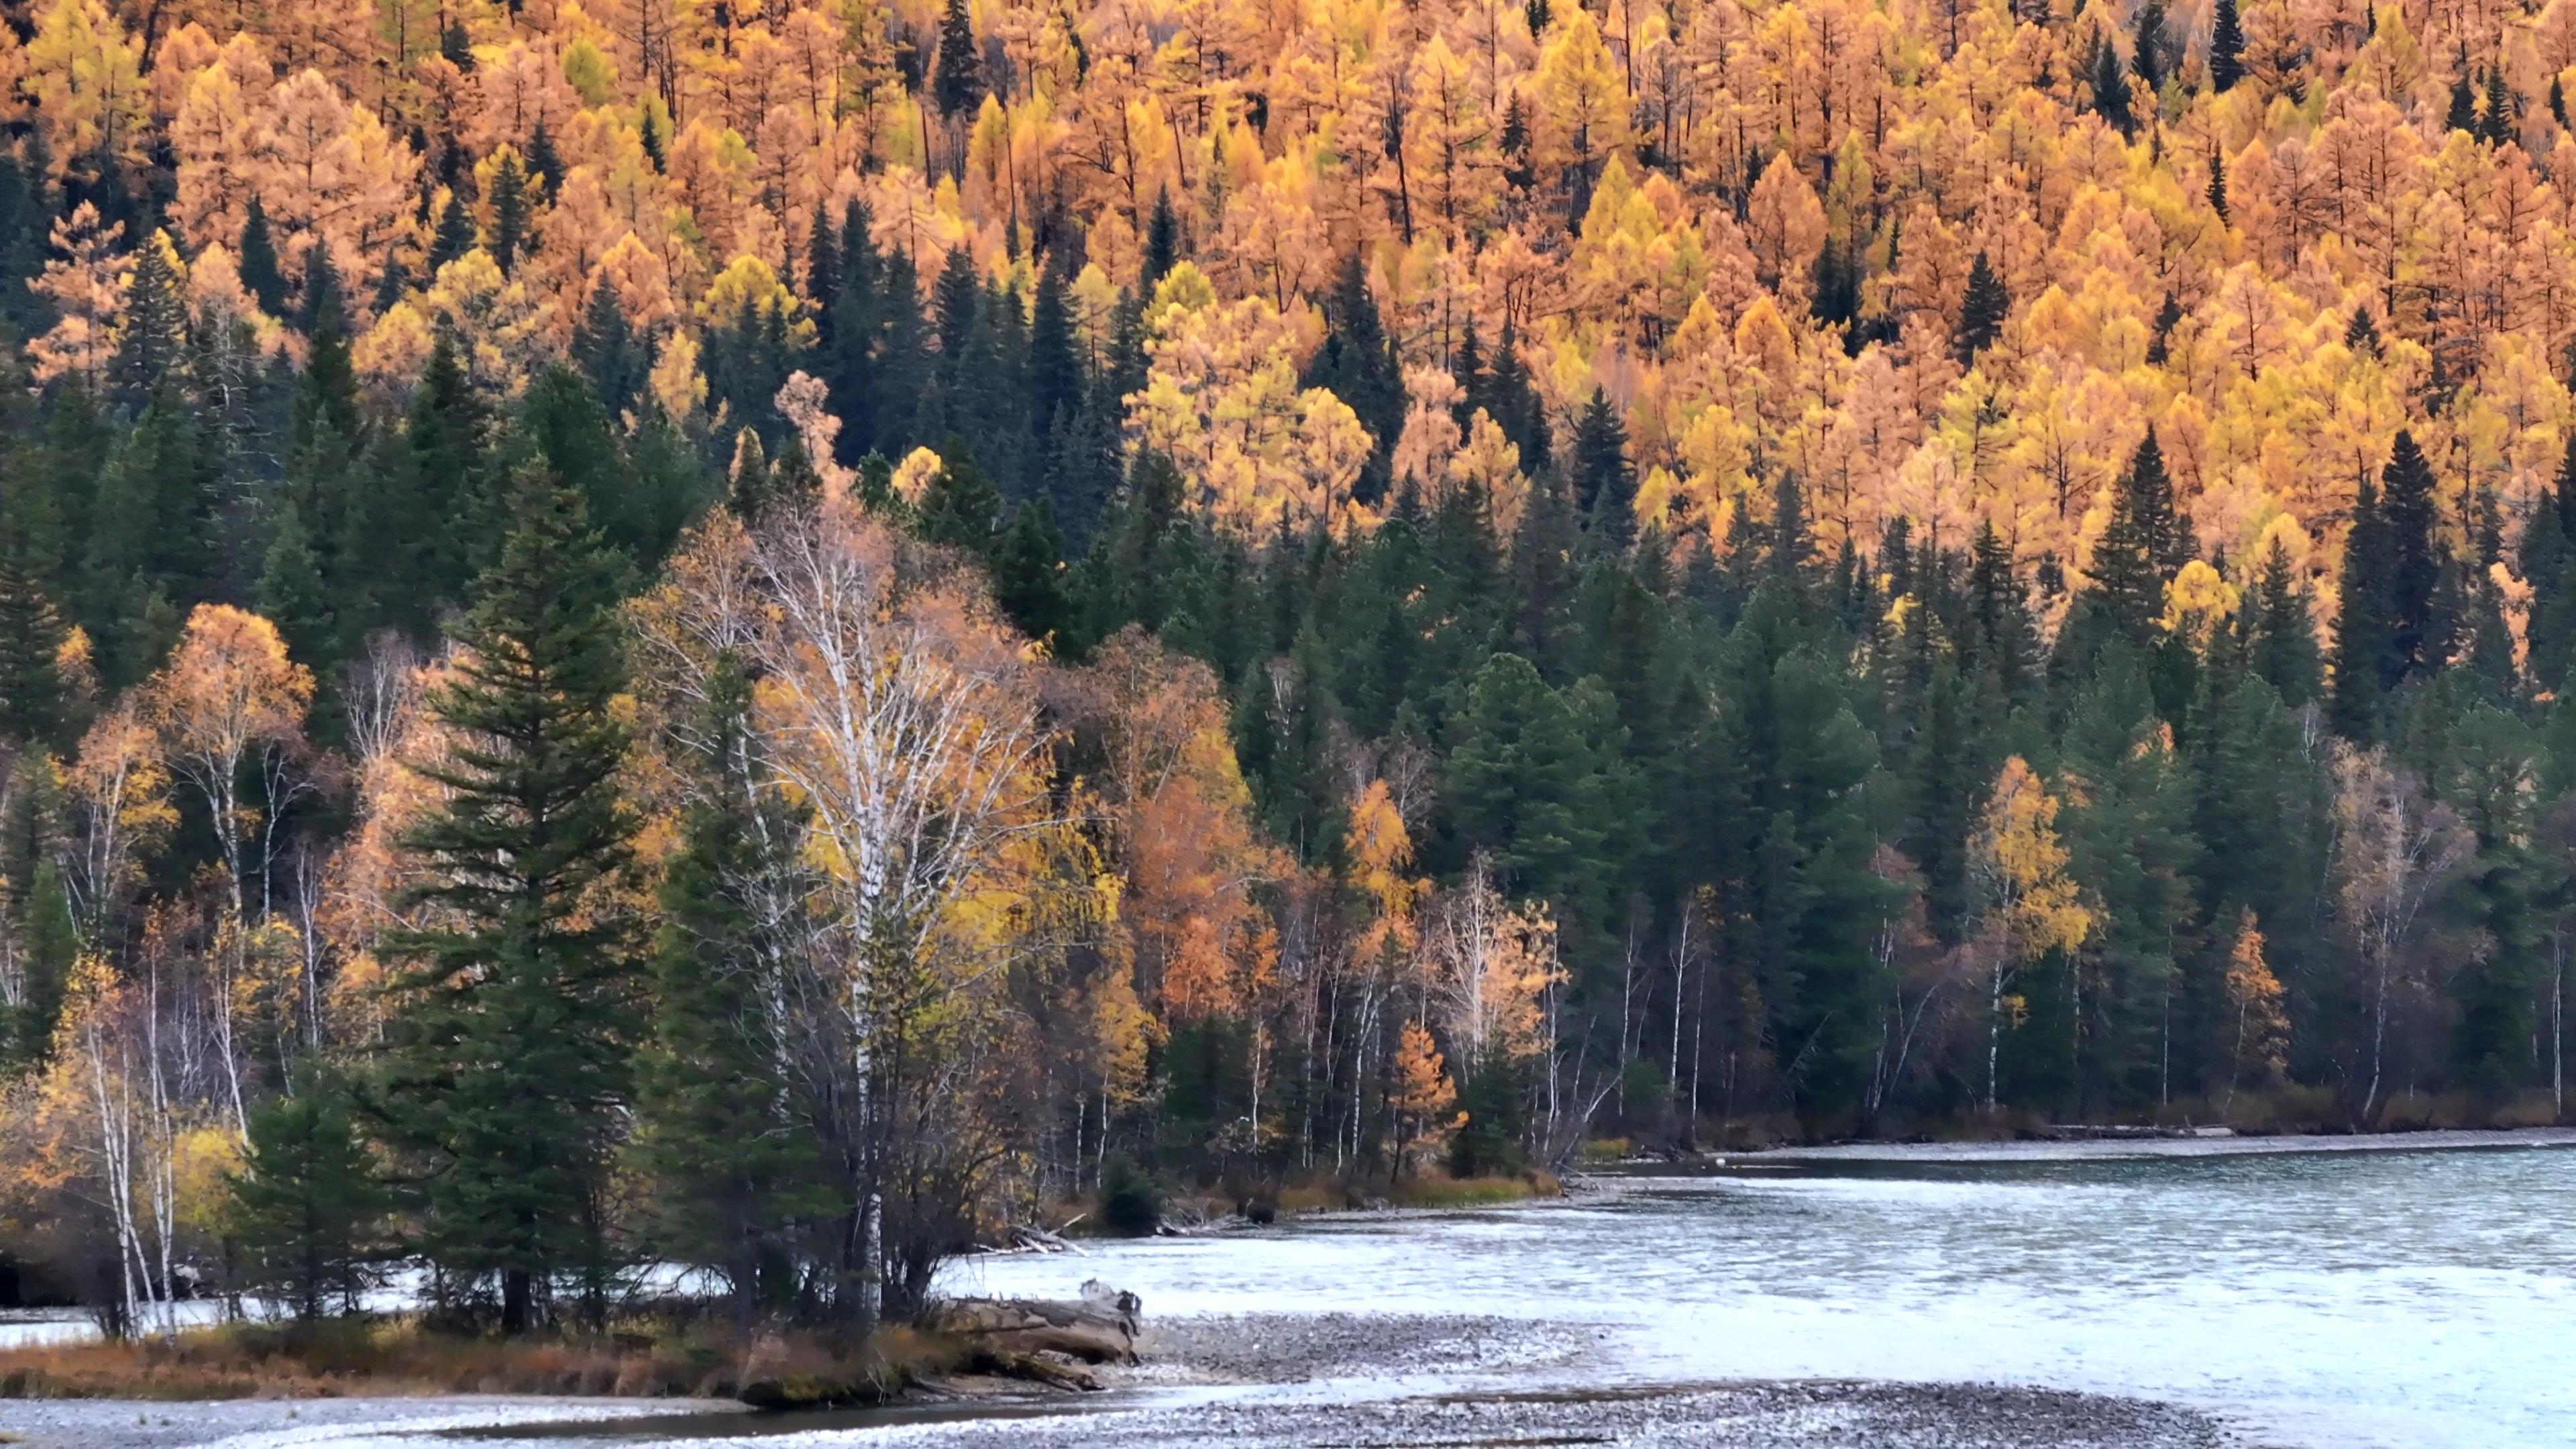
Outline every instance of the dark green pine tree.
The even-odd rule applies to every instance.
[[[1978,354],[1997,340],[2010,308],[2010,297],[1990,263],[1987,253],[1980,249],[1972,264],[1958,322],[1953,335],[1952,355],[1962,368],[1972,367]]]
[[[521,250],[528,244],[530,217],[530,181],[517,155],[505,152],[495,172],[489,200],[493,218],[492,235],[489,249],[493,259],[505,276],[513,273]]]
[[[954,389],[970,355],[978,309],[983,300],[983,285],[967,248],[958,248],[949,251],[934,285],[930,310],[941,357],[942,384]]]
[[[576,326],[569,353],[574,365],[590,382],[603,407],[613,414],[623,412],[644,400],[650,369],[650,355],[624,314],[621,299],[612,282],[604,278],[597,285]]]
[[[291,500],[283,505],[274,524],[257,586],[258,611],[276,625],[293,658],[309,667],[325,665],[339,657],[342,646],[336,627],[338,620],[331,593],[297,507]]]
[[[1515,327],[1508,319],[1500,334],[1492,360],[1486,407],[1507,438],[1519,449],[1522,470],[1533,478],[1550,468],[1553,443],[1547,415],[1518,348]]]
[[[526,155],[526,180],[533,196],[539,198],[548,196],[564,175],[564,167],[551,136],[547,120],[541,114],[536,121],[531,133]]]
[[[2120,636],[2142,645],[2149,639],[2164,611],[2163,585],[2180,566],[2176,554],[2187,560],[2183,540],[2186,532],[2172,507],[2172,492],[2153,430],[2141,444],[2115,492],[2112,514],[2095,548],[2092,565],[2093,598]]]
[[[259,196],[254,194],[248,199],[246,219],[239,241],[238,273],[243,285],[262,311],[273,317],[284,318],[289,293],[270,225]]]
[[[1039,273],[1031,307],[1026,362],[1026,408],[1033,430],[1034,457],[1048,456],[1055,433],[1071,424],[1084,402],[1084,363],[1079,335],[1059,269],[1050,261]]]
[[[2284,543],[2276,537],[2262,556],[2255,579],[2243,595],[2248,661],[2253,674],[2271,686],[2285,704],[2295,709],[2319,698],[2322,692],[2322,659],[2306,584],[2298,575]]]
[[[553,477],[583,494],[586,515],[597,524],[605,540],[639,567],[649,568],[662,557],[686,525],[697,501],[694,496],[672,496],[668,488],[648,488],[619,440],[616,427],[586,381],[558,363],[545,369],[529,384],[514,433],[507,439],[503,456],[510,457],[509,448],[531,449]]]
[[[1155,205],[1148,219],[1141,262],[1140,289],[1149,294],[1181,258],[1181,239],[1179,222],[1167,189],[1158,189]]]
[[[2191,832],[2192,784],[2174,750],[2157,747],[2164,723],[2156,707],[2143,653],[2122,639],[2107,646],[2090,687],[2077,699],[2063,742],[2068,768],[2086,781],[2086,798],[2062,812],[2059,823],[2073,877],[2088,884],[2103,904],[2097,935],[2089,937],[2081,966],[2061,952],[2022,991],[2030,1006],[2030,1028],[2012,1034],[2028,1048],[2006,1064],[2005,1081],[2023,1083],[2022,1102],[2070,1114],[2141,1110],[2168,1098],[2160,1046],[2177,977],[2176,947],[2192,924],[2191,887],[2199,847]]]
[[[2169,356],[2170,341],[2173,332],[2185,315],[2175,295],[2168,289],[2153,321],[2150,340],[2146,353],[2146,360],[2150,365],[2164,366]]]
[[[2392,688],[2408,676],[2439,670],[2449,660],[2452,631],[2439,606],[2446,565],[2436,536],[2438,517],[2435,478],[2429,463],[2408,430],[2398,432],[2383,476],[2380,507],[2390,552],[2387,592],[2389,632],[2383,682]]]
[[[1344,257],[1326,309],[1331,329],[1306,370],[1303,386],[1328,388],[1353,411],[1375,440],[1374,453],[1352,491],[1359,502],[1374,503],[1386,496],[1391,474],[1391,452],[1402,427],[1406,403],[1401,369],[1370,286],[1361,250],[1355,249]]]
[[[2151,105],[2164,86],[2167,74],[2164,54],[2167,43],[2167,14],[2162,0],[2150,0],[2136,12],[2132,69],[2146,90]]]
[[[1493,404],[1476,331],[1472,322],[1464,328],[1460,344],[1450,363],[1451,372],[1460,385],[1461,395],[1452,410],[1453,420],[1465,436],[1475,412],[1481,409],[1493,417]]]
[[[2008,711],[2031,702],[2039,682],[2038,663],[2040,656],[2037,627],[2029,607],[2022,581],[2015,573],[2010,550],[1988,520],[1982,523],[1972,544],[1968,580],[1969,627],[1961,634],[1962,669],[1982,683],[1991,681],[1995,701]]]
[[[2097,35],[2093,43],[2087,77],[2093,110],[2125,137],[2134,136],[2136,122],[2132,112],[2129,81],[2122,69],[2116,47]]]
[[[2448,989],[2457,1011],[2451,1034],[2451,1065],[2459,1081],[2489,1103],[2501,1103],[2534,1078],[2535,1044],[2548,1029],[2534,1008],[2546,992],[2546,916],[2537,897],[2541,861],[2532,844],[2535,834],[2533,782],[2542,765],[2542,745],[2522,719],[2506,709],[2482,703],[2470,705],[2448,730],[2449,756],[2440,793],[2475,835],[2476,849],[2465,883],[2465,910],[2481,937],[2481,949],[2466,954]]]
[[[992,480],[980,467],[971,447],[960,436],[952,435],[940,451],[943,465],[924,489],[915,514],[915,531],[924,540],[957,548],[979,559],[989,558],[1001,542],[1003,500]]]
[[[2231,89],[2244,75],[2242,59],[2245,41],[2239,18],[2236,0],[2215,0],[2208,64],[2212,89],[2223,93]]]
[[[618,771],[628,743],[613,702],[625,684],[616,611],[621,568],[590,528],[581,494],[532,466],[514,476],[515,528],[457,635],[465,646],[455,681],[431,696],[429,710],[461,740],[451,761],[424,768],[446,799],[400,841],[429,881],[407,896],[407,906],[433,906],[440,926],[391,932],[382,945],[405,1005],[388,1030],[379,1083],[380,1121],[420,1166],[418,1250],[459,1283],[496,1283],[503,1332],[525,1334],[542,1322],[550,1283],[573,1274],[593,1326],[604,1316],[613,1255],[606,1206],[636,1032],[631,921],[617,908],[635,827],[619,794]]]
[[[426,256],[426,265],[433,278],[440,269],[461,258],[475,247],[478,241],[475,225],[460,195],[451,192],[439,215]]]
[[[2380,738],[2388,687],[2385,664],[2390,659],[2394,546],[2380,508],[2377,486],[2366,477],[2359,484],[2343,553],[2328,716],[2339,734],[2360,744]]]
[[[2540,489],[2518,546],[2518,569],[2533,591],[2525,632],[2528,643],[2527,671],[2536,685],[2564,697],[2570,659],[2576,656],[2576,592],[2576,520],[2568,510],[2576,489],[2576,437],[2571,437],[2560,467],[2551,484]]]
[[[100,674],[113,688],[130,684],[151,672],[176,636],[184,608],[197,602],[211,579],[207,521],[212,483],[199,434],[183,401],[167,383],[158,391],[101,469],[84,567],[80,620],[97,644]]]
[[[837,323],[837,303],[842,283],[840,248],[826,202],[818,200],[809,220],[804,260],[806,272],[804,296],[809,304],[817,328],[818,342],[827,349],[833,346],[833,333]]]
[[[149,240],[136,249],[118,350],[111,367],[115,397],[134,403],[147,398],[180,363],[186,354],[189,319],[182,278],[172,265],[167,250]]]
[[[1727,913],[1746,923],[1739,945],[1743,967],[1757,989],[1786,1090],[1806,1112],[1857,1113],[1877,1038],[1864,1003],[1882,998],[1881,969],[1866,945],[1867,926],[1893,906],[1892,889],[1870,872],[1879,839],[1868,823],[1862,785],[1879,765],[1875,741],[1853,712],[1814,610],[1774,579],[1757,587],[1740,621],[1721,646],[1711,692],[1719,702],[1705,794],[1694,807],[1700,835],[1715,843],[1715,875]]]
[[[234,1289],[288,1306],[298,1325],[309,1326],[328,1314],[356,1312],[373,1266],[391,1255],[391,1195],[359,1133],[347,1090],[327,1074],[317,1074],[292,1093],[270,1098],[250,1112],[244,1165],[227,1178],[226,1239],[237,1248]]]
[[[2230,220],[2224,156],[2213,148],[2209,161],[2209,175],[2205,195],[2212,209],[2223,223]]]
[[[56,566],[31,528],[13,516],[17,509],[0,508],[0,742],[16,748],[53,741],[66,721],[66,685],[58,663],[61,649],[68,636],[68,623],[50,592],[49,580]]]
[[[2380,356],[2381,348],[2380,337],[2374,321],[2367,307],[2356,306],[2347,327],[2344,339],[2345,346],[2357,356],[2365,355],[2374,359]]]
[[[18,946],[20,985],[16,1007],[0,1006],[0,1075],[47,1060],[79,946],[70,898],[58,864],[62,825],[59,777],[53,760],[43,749],[20,750],[4,807],[0,807],[0,909]]]
[[[710,1265],[727,1277],[740,1320],[791,1305],[798,1283],[793,1237],[801,1217],[825,1210],[812,1188],[826,1177],[810,1126],[796,1121],[775,991],[775,964],[787,946],[766,923],[783,917],[768,901],[794,899],[802,869],[781,847],[794,834],[761,795],[748,739],[749,681],[726,659],[709,678],[705,743],[693,751],[700,785],[660,890],[662,918],[651,957],[652,1033],[636,1067],[639,1128],[631,1158],[651,1188],[643,1235],[648,1248],[669,1260]]]
[[[2455,583],[2464,616],[2459,631],[2468,647],[2464,672],[2474,691],[2488,704],[2509,708],[2519,705],[2525,693],[2521,671],[2516,664],[2516,638],[2504,593],[2495,581],[2496,567],[2504,561],[2502,512],[2493,488],[2481,488],[2470,504],[2470,522],[2476,549],[2472,565]]]
[[[2569,125],[2562,80],[2553,73],[2547,99],[2547,103],[2550,114],[2560,127],[2564,128]]]
[[[436,338],[399,435],[388,447],[388,463],[353,511],[366,544],[359,556],[369,561],[364,574],[375,583],[364,612],[370,625],[391,624],[426,642],[443,605],[463,606],[473,577],[497,561],[499,543],[506,533],[507,506],[493,495],[488,479],[491,419],[450,337]]]
[[[967,0],[948,0],[943,14],[931,89],[932,97],[943,116],[951,120],[971,117],[986,95],[985,77]]]
[[[882,329],[868,376],[875,390],[868,410],[872,423],[870,450],[898,458],[930,437],[924,430],[937,390],[930,386],[936,361],[927,324],[917,300],[919,293],[913,261],[905,250],[898,248],[884,255],[883,273],[875,290],[883,300]]]
[[[2151,427],[2134,456],[2121,486],[2131,511],[2138,521],[2160,582],[2170,579],[2197,556],[2197,546],[2188,520],[2180,514],[2157,434]]]
[[[994,601],[1023,633],[1037,640],[1062,639],[1077,619],[1064,566],[1064,543],[1055,523],[1050,498],[1042,492],[1017,508],[993,551],[991,567]]]
[[[1601,389],[1596,387],[1580,418],[1570,452],[1569,469],[1576,506],[1582,511],[1593,534],[1621,548],[1635,537],[1633,507],[1636,486],[1635,469],[1625,453],[1627,440],[1624,423]]]
[[[1473,677],[1452,727],[1455,741],[1445,763],[1441,801],[1463,855],[1476,850],[1486,851],[1510,892],[1553,900],[1571,932],[1597,931],[1604,926],[1614,881],[1609,865],[1611,819],[1605,818],[1606,767],[1586,729],[1578,703],[1547,684],[1531,661],[1512,652],[1493,655]]]
[[[2485,88],[2485,104],[2478,131],[2479,138],[2490,144],[2500,146],[2514,137],[2518,124],[2519,102],[2513,94],[2500,67],[2488,70]]]
[[[2463,41],[2456,60],[2454,77],[2450,87],[2445,120],[2446,129],[2476,135],[2479,129],[2471,71],[2467,59]]]

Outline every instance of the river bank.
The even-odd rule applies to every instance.
[[[1589,1443],[1750,1449],[1844,1443],[1891,1449],[2239,1449],[2252,1443],[2206,1413],[2140,1400],[1999,1385],[1836,1381],[1646,1385],[1617,1382],[1608,1337],[1595,1328],[1473,1316],[1319,1313],[1199,1316],[1153,1326],[1142,1340],[1143,1365],[1104,1372],[1110,1391],[1085,1397],[937,1391],[895,1408],[752,1416],[730,1401],[446,1396],[169,1404],[104,1401],[17,1401],[0,1404],[0,1424],[28,1449],[299,1449],[362,1444],[372,1449],[600,1449],[623,1445],[714,1446],[755,1438],[767,1449],[869,1444],[886,1437],[910,1446],[1064,1449],[1108,1443],[1173,1449],[1219,1442],[1253,1449],[1338,1443]]]

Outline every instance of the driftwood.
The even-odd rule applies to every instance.
[[[1051,1231],[1035,1225],[1021,1224],[1008,1227],[1004,1234],[1006,1246],[978,1244],[979,1250],[991,1254],[1070,1252],[1082,1256],[1089,1255],[1080,1245],[1062,1236],[1060,1231]]]
[[[1111,1289],[1095,1280],[1086,1284],[1083,1302],[970,1300],[950,1305],[937,1326],[998,1354],[1015,1355],[1051,1354],[1092,1364],[1139,1361],[1134,1349],[1142,1303],[1135,1295]]]

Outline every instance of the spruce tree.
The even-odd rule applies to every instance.
[[[39,544],[8,510],[0,508],[0,744],[19,746],[51,740],[65,721],[65,684],[58,662],[69,628],[46,583],[50,571]]]
[[[954,120],[971,116],[987,94],[985,78],[967,0],[947,0],[940,26],[939,42],[931,89],[934,102],[944,117]]]
[[[1522,471],[1534,478],[1550,468],[1552,443],[1547,415],[1518,349],[1515,326],[1507,320],[1499,337],[1491,363],[1488,411],[1508,439],[1519,449]]]
[[[2485,105],[2478,132],[2481,139],[2492,145],[2500,146],[2513,137],[2517,126],[2519,106],[2500,67],[2489,69],[2485,89]]]
[[[2253,673],[2270,685],[2286,704],[2296,709],[2317,698],[2321,692],[2322,662],[2307,590],[2297,575],[2285,544],[2276,537],[2262,556],[2254,585],[2243,594],[2247,617],[2249,662]]]
[[[433,278],[445,266],[460,259],[475,247],[477,238],[475,226],[461,196],[451,193],[440,213],[426,255],[426,266]]]
[[[2185,315],[2174,293],[2168,289],[2153,321],[2150,340],[2146,353],[2146,360],[2150,365],[2163,366],[2168,361],[2171,335]]]
[[[814,1154],[815,1134],[795,1113],[775,992],[775,965],[789,946],[770,923],[783,918],[773,902],[808,884],[786,847],[793,823],[763,797],[748,726],[751,685],[731,659],[720,659],[709,681],[702,742],[688,750],[697,792],[660,890],[661,921],[651,955],[652,1033],[638,1061],[636,1166],[654,1189],[644,1217],[647,1246],[668,1259],[713,1266],[730,1280],[740,1318],[789,1305],[798,1286],[791,1234],[801,1213],[822,1208],[813,1199],[825,1170]]]
[[[495,172],[489,200],[494,215],[490,251],[494,261],[506,277],[514,272],[519,254],[529,237],[530,214],[529,181],[517,155],[505,152]]]
[[[2388,671],[2384,681],[2393,686],[2406,676],[2437,670],[2449,660],[2451,631],[2438,606],[2445,568],[2437,537],[2438,509],[2435,478],[2429,463],[2408,430],[2398,432],[2383,476],[2380,507],[2391,560],[2387,577]]]
[[[258,611],[276,625],[293,658],[309,667],[329,664],[339,653],[334,603],[297,507],[290,501],[279,511],[257,586]]]
[[[2151,106],[2165,83],[2164,51],[2167,41],[2167,17],[2163,0],[2148,0],[2136,14],[2132,68],[2147,92]]]
[[[981,468],[970,445],[953,433],[940,451],[943,464],[924,489],[915,513],[914,532],[927,541],[955,547],[977,558],[988,558],[1000,541],[1004,501],[988,474]]]
[[[2128,505],[2143,531],[2150,559],[2161,581],[2169,580],[2197,555],[2197,546],[2188,520],[2179,513],[2170,477],[2163,462],[2160,441],[2151,427],[2136,452],[2121,486]]]
[[[2385,666],[2391,651],[2390,631],[2393,546],[2381,513],[2376,485],[2365,477],[2360,483],[2343,551],[2329,715],[2338,733],[2358,743],[2371,743],[2379,738],[2388,682]]]
[[[1150,214],[1145,235],[1139,286],[1148,294],[1180,260],[1180,232],[1178,218],[1172,206],[1168,189],[1158,189],[1154,208]]]
[[[288,290],[270,225],[259,196],[255,193],[248,199],[245,223],[239,239],[238,275],[245,288],[263,312],[282,319],[285,314]]]
[[[1306,369],[1303,386],[1328,388],[1354,412],[1376,441],[1372,457],[1352,490],[1358,501],[1371,504],[1385,497],[1391,476],[1391,452],[1402,427],[1406,401],[1401,369],[1370,286],[1361,250],[1355,249],[1344,257],[1327,309],[1331,330]]]
[[[2213,89],[2222,93],[2231,90],[2244,74],[2242,59],[2245,41],[2235,0],[2216,0],[2213,16],[2209,56],[2209,72]]]
[[[545,117],[541,115],[535,120],[526,154],[526,179],[534,197],[547,197],[561,181],[565,172]],[[658,108],[660,99],[658,95],[650,98],[644,109],[649,113]]]
[[[2116,48],[2098,36],[2093,43],[2092,58],[2087,79],[2094,111],[2125,137],[2133,137],[2136,123],[2131,108],[2129,81],[2121,66]]]
[[[1978,354],[1997,340],[2010,308],[2010,299],[1984,251],[1980,249],[1972,264],[1958,322],[1953,335],[1952,355],[1962,368],[1972,367]]]
[[[432,694],[427,708],[459,740],[450,760],[421,767],[445,798],[399,842],[429,881],[406,896],[406,908],[433,906],[436,925],[392,931],[381,944],[406,1007],[389,1024],[380,1080],[381,1121],[419,1166],[420,1251],[459,1282],[498,1282],[501,1329],[515,1335],[537,1327],[556,1278],[576,1274],[587,1317],[602,1316],[613,1254],[605,1217],[611,1155],[619,1131],[635,1032],[631,924],[620,906],[634,829],[617,782],[628,741],[613,702],[625,684],[615,606],[620,569],[590,527],[581,494],[535,466],[513,477],[515,528],[456,636],[464,648],[454,681]]]
[[[1636,486],[1634,467],[1626,456],[1626,431],[1623,421],[1602,390],[1596,387],[1580,418],[1571,449],[1569,465],[1576,505],[1587,518],[1592,532],[1622,546],[1634,537],[1633,504]]]
[[[309,1325],[332,1311],[356,1312],[373,1264],[388,1256],[391,1198],[358,1134],[348,1093],[329,1074],[318,1074],[296,1091],[268,1099],[250,1112],[244,1165],[228,1176],[225,1218],[228,1239],[238,1248],[236,1289],[287,1305],[298,1325]]]
[[[2479,129],[2472,78],[2463,43],[2456,61],[2455,72],[2449,91],[2445,120],[2445,129],[2476,135]]]
[[[0,919],[17,945],[18,999],[13,1007],[0,1004],[0,1077],[17,1068],[39,1065],[48,1058],[79,944],[58,859],[61,845],[61,787],[55,761],[42,747],[19,750],[0,815]]]
[[[1038,641],[1065,636],[1075,619],[1063,564],[1063,539],[1055,524],[1051,501],[1043,492],[1018,507],[994,549],[991,567],[994,601],[1023,633]]]
[[[2366,306],[2356,306],[2347,325],[2344,340],[2346,347],[2358,356],[2363,355],[2376,359],[2380,356],[2380,337],[2371,314]]]
[[[2204,193],[2211,207],[2222,223],[2229,221],[2229,205],[2224,157],[2219,151],[2212,149],[2209,162],[2209,177]]]
[[[186,350],[189,319],[182,275],[173,267],[171,254],[156,233],[136,249],[134,267],[126,289],[126,304],[117,355],[110,366],[117,396],[133,402],[146,398],[179,366]]]
[[[1026,406],[1041,452],[1055,431],[1068,424],[1083,402],[1084,366],[1076,324],[1059,269],[1051,262],[1040,270],[1031,309],[1026,367]]]

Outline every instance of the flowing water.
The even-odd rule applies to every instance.
[[[1089,1257],[976,1259],[950,1274],[950,1291],[1067,1297],[1089,1276],[1141,1294],[1148,1314],[1339,1311],[1484,1314],[1604,1325],[1611,1338],[1586,1374],[1665,1382],[1802,1377],[1997,1381],[2154,1398],[2218,1409],[2272,1441],[2289,1445],[2567,1449],[2576,1439],[2576,1151],[2530,1146],[2487,1150],[2076,1158],[2072,1160],[1829,1159],[1638,1179],[1605,1200],[1452,1214],[1313,1219],[1259,1234],[1093,1246]]]

